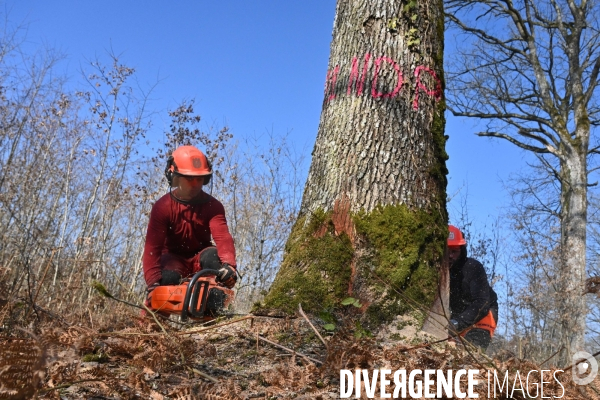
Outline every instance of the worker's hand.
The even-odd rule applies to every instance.
[[[160,287],[160,281],[148,286],[146,292],[148,296],[154,289],[156,289],[159,285]]]
[[[152,291],[158,287],[159,285],[160,287],[160,282],[157,282],[147,287],[146,292],[146,299],[144,304],[149,307],[150,307],[150,300]]]
[[[151,292],[159,286],[161,284],[158,282],[155,283],[147,287],[146,292],[146,298],[144,302],[144,305],[150,309],[151,307]],[[140,311],[140,315],[142,318],[146,316],[147,312],[145,308]]]
[[[226,263],[223,263],[221,269],[218,270],[217,275],[217,281],[221,283],[228,288],[232,288],[235,284],[237,280],[237,276],[235,268]]]
[[[459,324],[457,320],[453,319],[451,319],[448,324],[448,332],[449,336],[453,337],[458,336],[461,330],[459,328]]]

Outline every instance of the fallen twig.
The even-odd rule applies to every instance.
[[[173,323],[181,325],[185,325],[186,324],[176,321],[170,320],[169,316],[162,315],[151,310],[144,304],[141,306],[116,297],[111,294],[106,288],[103,284],[97,281],[93,281],[91,286],[98,292],[101,296],[106,297],[123,304],[149,312],[154,318],[156,321],[156,316],[158,316]]]
[[[254,316],[250,315],[236,320],[230,321],[212,326],[210,327],[203,328],[196,330],[192,330],[183,332],[179,332],[173,334],[175,335],[180,335],[191,334],[200,333],[209,330],[221,327],[235,323],[254,318]]]
[[[289,352],[295,355],[298,355],[306,359],[315,363],[322,364],[323,364],[323,362],[315,359],[286,347],[271,341],[259,335],[256,335],[258,339],[268,343],[278,348]]]
[[[149,309],[149,307],[145,304],[143,304],[144,309],[151,315],[156,323],[161,329],[168,339],[173,340],[174,340],[173,335],[170,335],[165,328],[160,322],[156,316],[161,314],[156,313]],[[179,351],[182,363],[185,363],[185,358],[184,354],[182,350],[179,346],[175,346]]]
[[[579,362],[576,362],[568,367],[567,367],[562,371],[566,372],[571,369],[575,366],[580,362],[583,361],[584,360],[578,360]],[[593,357],[595,357],[599,355],[600,355],[600,351],[597,352],[590,356]]]
[[[147,307],[146,304],[143,304],[143,308],[141,307],[139,308],[141,308],[151,315],[156,323],[161,329],[165,335],[169,335],[165,328],[160,322],[157,317],[157,315],[161,315],[154,312]]]
[[[64,389],[77,384],[89,382],[102,382],[106,380],[107,379],[97,378],[93,378],[91,379],[87,379],[66,383],[50,388],[42,389],[37,393],[39,394],[43,394],[56,390]],[[121,380],[125,380],[128,378],[120,378],[116,377],[118,378],[111,378],[114,379]]]
[[[214,383],[219,383],[219,380],[213,377],[198,370],[194,368],[189,368],[190,370],[201,377],[206,379]]]
[[[106,297],[127,305],[132,307],[144,310],[145,308],[141,306],[116,297],[111,294],[106,288],[103,284],[97,281],[93,281],[91,285],[98,293],[104,297]]]
[[[431,345],[440,343],[452,339],[452,337],[448,337],[448,338],[441,339],[437,341],[431,342],[426,342],[416,346],[400,350],[398,351],[402,352],[406,352],[423,348],[427,347]]]
[[[541,367],[547,362],[560,352],[565,347],[563,346],[562,346],[554,353],[544,361],[540,364],[540,368]]]
[[[125,332],[113,331],[115,332],[110,332],[96,333],[95,336],[161,336],[166,334],[162,332],[158,333]],[[200,333],[207,330],[213,329],[231,324],[245,320],[250,318],[254,319],[254,316],[247,316],[247,317],[213,326],[197,330],[181,332],[174,332],[169,334],[172,336],[178,336],[182,335]]]
[[[302,308],[300,302],[299,304],[299,311],[300,313],[305,319],[309,324],[317,336],[326,347],[327,347],[327,344],[314,326],[308,318],[304,312]]]

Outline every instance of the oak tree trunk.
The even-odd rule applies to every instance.
[[[575,352],[584,350],[584,337],[586,325],[587,306],[584,294],[584,284],[586,276],[586,236],[587,214],[587,152],[578,146],[568,147],[563,144],[563,152],[565,156],[561,164],[561,219],[561,232],[558,291],[563,299],[560,303],[558,320],[560,324],[562,344],[559,360],[559,365],[570,365],[572,357]]]
[[[447,233],[445,143],[444,131],[443,70],[443,9],[441,1],[353,0],[338,0],[320,124],[298,219],[287,243],[283,263],[263,305],[294,311],[300,302],[305,310],[317,311],[340,306],[340,301],[349,296],[358,298],[372,326],[391,320],[399,313],[427,311],[436,297]],[[447,280],[442,280],[442,287],[447,290]]]

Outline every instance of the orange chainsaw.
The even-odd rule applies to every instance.
[[[234,291],[223,286],[216,282],[217,270],[201,270],[194,275],[188,282],[184,281],[181,285],[169,285],[159,286],[150,293],[149,301],[151,310],[165,314],[175,314],[180,315],[181,322],[190,319],[204,321],[209,321],[213,319],[223,312],[234,301]]]

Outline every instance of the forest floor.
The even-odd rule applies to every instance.
[[[429,346],[418,345],[426,338],[419,336],[396,339],[357,338],[349,324],[332,335],[322,333],[325,344],[319,338],[307,318],[237,317],[219,322],[213,326],[179,326],[171,322],[158,324],[150,318],[142,319],[125,308],[99,322],[80,314],[72,323],[65,318],[47,320],[34,327],[13,329],[13,334],[0,337],[0,399],[21,399],[37,397],[43,399],[194,399],[340,399],[340,369],[376,369],[403,370],[428,369],[440,370],[479,369],[478,384],[473,388],[480,398],[488,398],[488,371],[496,371],[501,381],[506,374],[514,398],[556,397],[566,399],[598,399],[599,377],[586,387],[573,385],[570,371],[557,373],[558,381],[552,378],[553,370],[545,375],[544,393],[539,393],[539,374],[535,374],[526,382],[527,372],[542,368],[506,352],[491,358],[445,342]],[[395,385],[391,379],[388,393],[392,394]],[[507,399],[505,386],[503,394],[495,398]],[[373,398],[381,398],[378,386]],[[462,380],[463,390],[467,391],[466,380]],[[521,390],[520,384],[530,391]],[[363,391],[362,399],[368,398]]]

